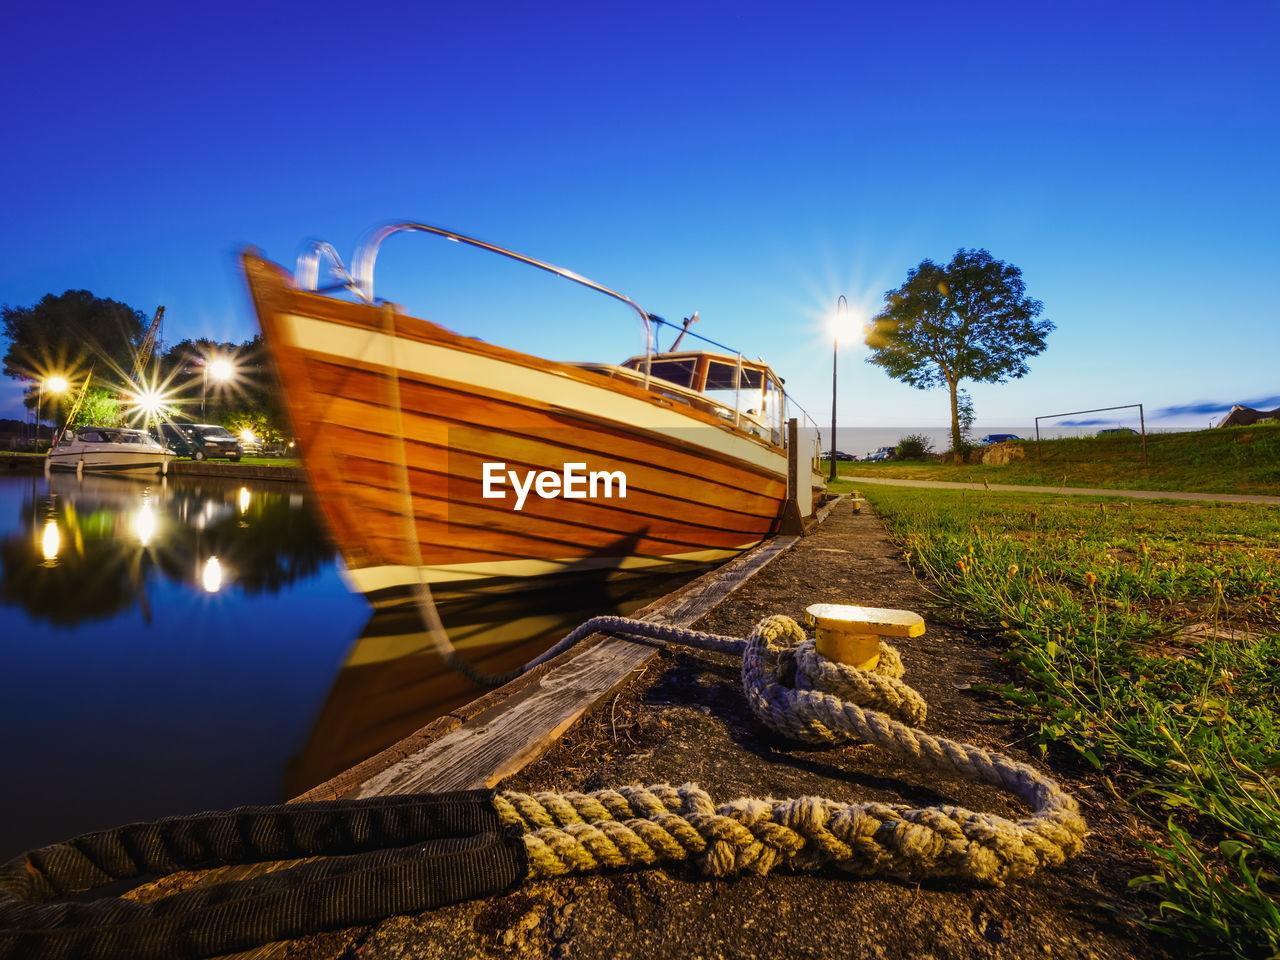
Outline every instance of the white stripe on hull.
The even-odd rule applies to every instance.
[[[325,354],[346,361],[354,359],[387,366],[392,358],[400,371],[453,382],[485,396],[500,392],[583,415],[611,420],[622,429],[635,428],[685,437],[697,426],[699,444],[708,450],[759,467],[776,476],[787,477],[786,456],[757,441],[735,433],[727,426],[705,424],[674,409],[665,409],[643,399],[621,394],[616,389],[616,381],[603,380],[600,386],[515,363],[448,347],[392,337],[388,334],[288,313],[280,318],[290,340],[304,352]]]
[[[161,457],[148,453],[131,454],[110,452],[82,454],[78,452],[60,456],[53,453],[49,454],[48,462],[51,469],[76,470],[82,461],[84,470],[139,471],[159,471],[171,458]]]

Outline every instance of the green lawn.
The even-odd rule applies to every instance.
[[[243,456],[240,462],[246,464],[261,466],[284,467],[300,467],[302,463],[301,459],[293,458],[267,457],[252,456]]]
[[[1141,436],[1067,439],[1044,441],[1038,450],[1033,440],[1018,445],[1026,457],[1003,466],[959,465],[931,462],[839,463],[838,474],[956,481],[1174,491],[1225,492],[1280,495],[1280,423],[1170,434],[1152,434],[1147,437],[1148,463],[1144,463]]]
[[[1273,957],[1280,953],[1280,587],[1280,510],[1266,506],[879,487],[863,490],[897,540],[914,570],[933,584],[946,615],[1001,638],[1016,679],[987,693],[1002,700],[1045,750],[1066,751],[1099,768],[1161,830],[1164,840],[1150,850],[1156,867],[1137,882],[1157,887],[1164,904],[1150,922],[1222,956]]]

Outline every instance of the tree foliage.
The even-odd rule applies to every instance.
[[[957,417],[960,429],[960,438],[962,446],[958,448],[954,447],[954,437],[953,441],[953,453],[965,456],[974,447],[973,432],[973,427],[976,420],[976,413],[972,399],[968,392],[960,388],[957,393]]]
[[[58,296],[48,294],[32,307],[0,307],[0,321],[8,347],[3,359],[3,374],[32,382],[55,375],[77,381],[93,366],[100,376],[109,369],[128,371],[148,320],[142,313],[118,301],[98,298],[87,290],[69,290]],[[33,405],[36,391],[32,389],[26,403]]]
[[[874,320],[866,341],[873,351],[868,361],[881,366],[892,376],[922,390],[946,384],[950,391],[953,450],[960,450],[963,444],[957,386],[964,380],[998,383],[1024,376],[1028,371],[1027,359],[1042,352],[1054,324],[1048,320],[1038,320],[1043,304],[1026,296],[1020,269],[995,259],[985,250],[959,250],[948,265],[938,265],[927,259],[908,272],[907,280],[900,288],[887,292],[885,308]]]
[[[67,426],[73,428],[87,425],[110,426],[125,426],[125,418],[118,397],[104,389],[90,387],[86,392],[82,402],[73,419]]]
[[[281,400],[281,392],[265,346],[259,335],[250,340],[236,344],[205,339],[185,340],[167,349],[159,361],[162,381],[179,400],[179,410],[184,418],[188,417],[235,428],[235,432],[246,426],[254,429],[255,435],[276,438],[286,425]],[[226,359],[230,364],[233,372],[230,381],[220,382],[207,376],[207,365],[215,358]]]
[[[151,318],[117,301],[101,299],[84,290],[70,290],[59,296],[47,295],[32,307],[0,307],[0,331],[8,342],[3,361],[3,374],[28,382],[26,406],[33,407],[40,392],[39,382],[56,375],[68,379],[71,388],[55,396],[44,390],[42,408],[46,417],[68,413],[92,369],[91,385],[76,420],[78,424],[137,422],[140,416],[126,398],[138,389],[130,382],[135,356]],[[168,416],[176,420],[247,426],[264,439],[277,439],[289,432],[279,385],[262,338],[257,336],[243,343],[219,342],[203,338],[184,340],[169,348],[159,345],[140,377],[149,388],[164,396]],[[224,381],[208,375],[213,360],[227,360],[233,375]]]

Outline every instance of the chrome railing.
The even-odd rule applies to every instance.
[[[333,246],[323,241],[315,241],[298,259],[294,279],[301,289],[318,292],[346,289],[366,303],[374,303],[374,268],[381,243],[394,234],[403,231],[427,233],[479,248],[554,274],[623,302],[632,308],[640,319],[645,341],[647,358],[652,357],[654,346],[650,314],[629,298],[573,271],[464,235],[442,228],[414,222],[401,222],[375,228],[360,241],[353,256],[351,272],[347,270]],[[328,261],[332,274],[339,282],[323,289],[319,289],[319,262],[322,257]],[[647,387],[648,373],[646,368],[645,381]]]

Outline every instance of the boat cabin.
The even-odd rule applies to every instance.
[[[135,444],[154,445],[154,441],[145,431],[127,428],[90,426],[79,428],[74,437],[69,437],[64,440],[74,439],[82,442],[95,443]]]
[[[619,365],[599,364],[581,364],[593,371],[642,383],[647,370],[649,378],[648,390],[706,411],[776,446],[783,446],[785,415],[785,396],[781,380],[764,361],[751,361],[739,356],[730,356],[704,351],[685,351],[631,357]]]

